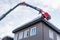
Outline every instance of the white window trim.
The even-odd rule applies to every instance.
[[[30,29],[24,31],[24,38],[28,37],[29,35],[29,30]],[[28,36],[27,35],[28,33]]]
[[[57,40],[60,40],[60,36],[58,34],[57,36]]]
[[[54,39],[53,31],[51,30],[49,30],[49,38]]]
[[[36,27],[32,27],[30,30],[30,36],[32,36],[36,35]],[[35,33],[32,33],[32,30],[35,29]]]
[[[22,39],[23,37],[23,32],[20,32],[19,35],[19,39]]]
[[[14,40],[17,40],[18,38],[18,34],[15,34],[14,36]]]

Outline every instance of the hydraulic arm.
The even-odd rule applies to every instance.
[[[48,20],[52,17],[46,12],[45,12],[41,9],[28,4],[24,2],[17,4],[16,6],[9,10],[4,14],[0,17],[0,21],[5,17],[12,11],[17,7],[20,5],[26,6],[36,10],[40,12],[38,13],[41,13],[43,17],[47,19]]]

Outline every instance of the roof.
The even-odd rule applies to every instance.
[[[13,40],[13,38],[9,36],[6,36],[1,39],[3,40]]]
[[[47,26],[53,29],[53,30],[60,34],[60,30],[57,28],[52,24],[46,20],[41,17],[40,17],[36,18],[37,19],[30,21],[32,22],[28,22],[27,24],[21,26],[14,30],[13,29],[13,33],[15,33],[24,29],[29,27],[30,26],[31,26],[37,23],[42,22],[46,24],[47,25],[49,25]]]

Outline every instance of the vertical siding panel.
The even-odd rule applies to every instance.
[[[42,27],[43,25],[43,29],[44,35],[43,33],[44,37],[44,40],[49,40],[49,30],[48,26],[46,26],[43,22]]]

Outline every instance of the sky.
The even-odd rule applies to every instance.
[[[38,14],[39,12],[31,8],[24,6],[18,6],[16,9],[11,12],[10,11],[10,15],[9,13],[1,22],[0,20],[0,38],[4,38],[3,37],[8,35],[9,36],[14,37],[14,34],[12,32],[13,30],[21,26],[21,25],[25,25],[24,24],[29,22],[34,19],[41,16],[41,15]],[[0,0],[0,17],[10,9],[14,7],[16,5],[21,2],[25,2],[32,5],[42,9],[47,12],[51,15],[51,19],[48,21],[57,27],[59,30],[60,28],[60,18],[59,20],[60,16],[60,0]]]

